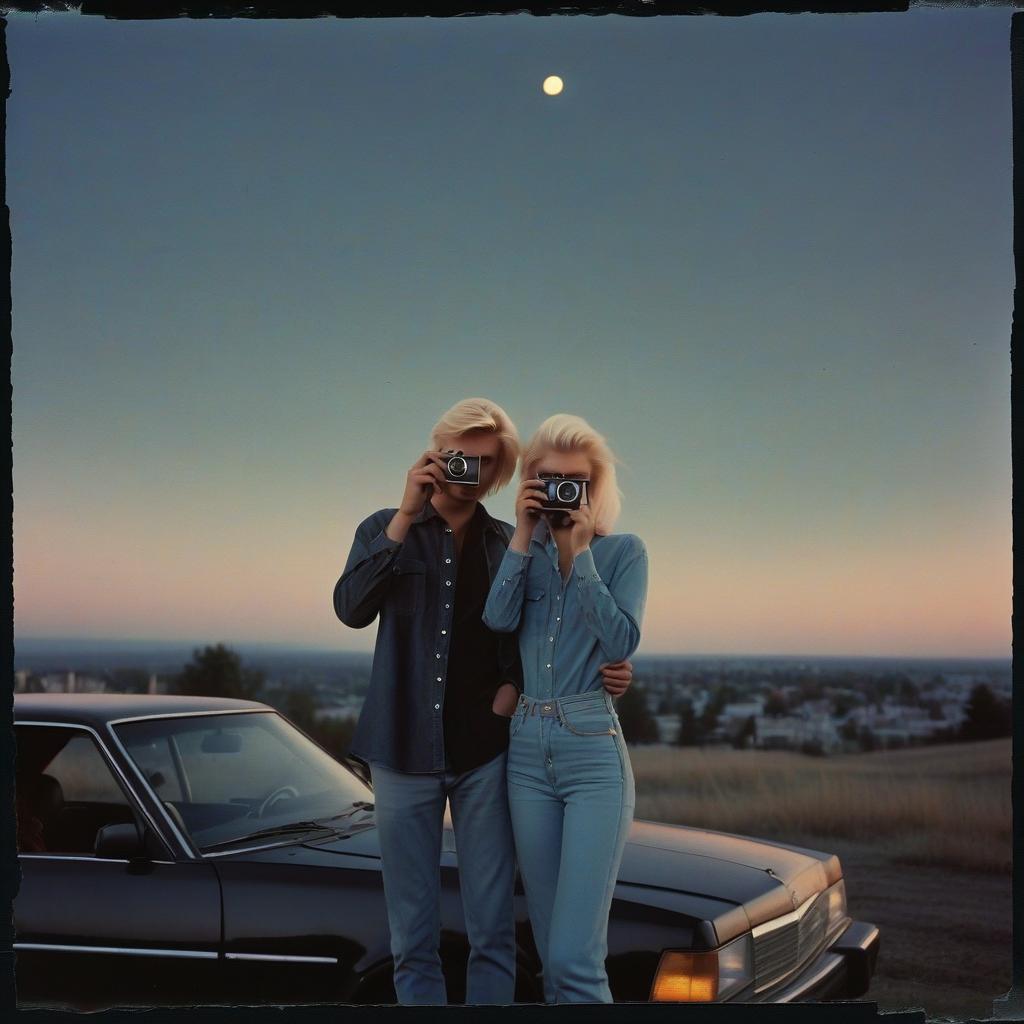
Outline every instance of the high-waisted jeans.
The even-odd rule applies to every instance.
[[[613,1002],[605,969],[608,918],[618,871],[633,815],[635,792],[632,769],[611,696],[603,689],[555,699],[540,700],[522,695],[511,721],[508,760],[508,795],[516,852],[534,936],[542,962],[545,1000],[549,1003],[578,1002]]]
[[[440,925],[440,863],[445,802],[450,804],[458,854],[458,876],[470,951],[467,968],[466,997],[467,1004],[510,1004],[515,1000],[516,948],[514,925],[515,860],[506,790],[506,755],[504,751],[493,760],[471,771],[415,774],[398,772],[372,761],[371,770],[397,1000],[402,1005],[447,1004],[447,993],[439,953]]]

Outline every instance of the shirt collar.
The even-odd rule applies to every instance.
[[[474,513],[474,519],[482,528],[490,530],[501,536],[502,532],[496,521],[488,513],[482,503],[478,501]],[[427,501],[424,506],[412,522],[420,523],[434,517],[443,520],[443,518],[434,506],[431,501]]]

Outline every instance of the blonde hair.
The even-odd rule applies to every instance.
[[[581,451],[590,458],[592,469],[588,492],[590,504],[594,511],[596,534],[608,534],[620,513],[622,493],[617,484],[615,464],[620,461],[611,450],[605,438],[584,419],[575,415],[561,413],[550,416],[537,429],[526,444],[521,457],[521,480],[535,475],[535,468],[545,451]]]
[[[500,445],[497,470],[491,487],[480,498],[489,496],[502,488],[509,482],[514,474],[520,450],[519,435],[510,417],[499,405],[485,398],[469,398],[457,402],[440,417],[431,430],[431,447],[439,449],[444,438],[455,438],[467,432],[477,430],[494,433],[499,439]]]

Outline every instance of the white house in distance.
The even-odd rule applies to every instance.
[[[823,713],[815,713],[808,716],[791,715],[774,717],[762,715],[755,717],[755,730],[754,743],[758,748],[799,749],[804,743],[814,743],[826,752],[838,749],[842,746],[842,740],[830,715]]]

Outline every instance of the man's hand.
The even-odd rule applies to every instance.
[[[407,472],[405,489],[397,511],[386,526],[385,535],[390,539],[399,543],[404,541],[411,523],[434,493],[445,493],[446,484],[444,474],[442,453],[428,449]]]
[[[630,661],[625,660],[613,663],[605,663],[600,666],[603,678],[604,688],[612,697],[618,697],[622,695],[632,682],[632,665]]]
[[[443,493],[446,483],[442,466],[444,455],[440,451],[426,450],[407,472],[405,488],[398,510],[406,515],[413,516],[419,512],[428,498],[437,493]]]

